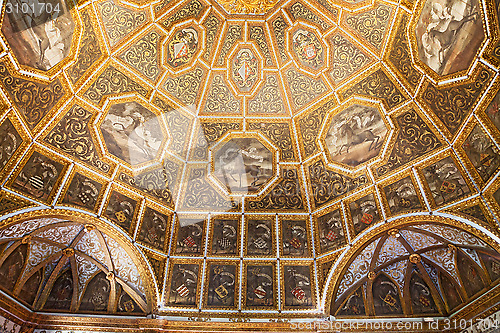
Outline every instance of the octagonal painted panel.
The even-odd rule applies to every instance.
[[[54,0],[44,1],[42,6],[22,6],[14,0],[9,0],[11,10],[6,10],[2,26],[2,31],[18,62],[22,65],[26,65],[35,69],[45,71],[49,70],[61,62],[69,55],[72,43],[73,35],[75,28],[75,23],[66,3]],[[36,9],[34,13],[32,9]]]
[[[471,64],[476,54],[484,39],[484,34],[481,16],[481,10],[477,0],[468,0],[464,1],[458,0],[447,1],[443,0],[427,0],[424,5],[414,32],[416,36],[419,59],[439,75],[448,75],[468,68]]]
[[[291,42],[292,46],[291,50],[292,54],[304,68],[314,71],[317,71],[325,67],[326,61],[326,49],[314,32],[300,28],[291,33]]]
[[[389,129],[385,123],[382,115],[376,107],[355,104],[348,107],[344,110],[336,114],[332,117],[324,140],[325,142],[328,155],[332,161],[344,164],[353,167],[357,166],[377,156],[381,149]]]
[[[213,166],[214,176],[227,188],[230,193],[250,193],[259,191],[265,183],[273,177],[273,153],[256,138],[233,138],[221,146],[213,155]]]
[[[155,159],[165,138],[160,125],[157,115],[140,104],[136,102],[125,102],[111,105],[100,127],[101,132],[107,149],[109,153],[131,165],[135,165],[151,161]]]

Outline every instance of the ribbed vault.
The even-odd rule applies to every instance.
[[[76,222],[74,218],[52,217],[29,218],[0,229],[0,288],[36,311],[84,313],[115,313],[143,315],[151,312],[151,283],[143,280],[149,277],[137,263],[141,260],[128,244],[114,238],[113,232],[101,230],[92,223]]]
[[[333,269],[331,279],[334,284],[329,289],[333,292],[331,299],[327,299],[331,314],[339,318],[346,318],[414,316],[448,316],[465,305],[471,303],[496,286],[500,277],[500,256],[497,243],[483,234],[479,237],[474,234],[478,231],[456,221],[444,218],[431,219],[408,217],[408,221],[398,224],[393,223],[394,229],[387,226],[373,230],[372,237],[366,237],[351,251],[355,254],[344,259],[342,265]]]

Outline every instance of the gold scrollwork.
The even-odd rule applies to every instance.
[[[219,3],[224,6],[227,11],[231,13],[243,13],[247,14],[251,13],[256,14],[264,13],[274,7],[279,0],[218,0]]]

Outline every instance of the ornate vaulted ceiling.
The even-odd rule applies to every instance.
[[[277,327],[297,318],[442,317],[470,318],[472,306],[490,307],[496,302],[500,265],[498,222],[500,215],[500,122],[498,66],[500,62],[497,2],[480,0],[369,1],[365,0],[216,1],[200,0],[105,0],[75,3],[54,1],[36,2],[37,12],[15,0],[8,0],[2,10],[0,68],[0,289],[23,311],[141,316],[200,321],[234,320],[267,323],[262,329]]]

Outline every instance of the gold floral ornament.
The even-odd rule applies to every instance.
[[[219,3],[224,6],[225,9],[230,13],[256,14],[261,14],[266,12],[275,6],[279,0],[218,0]]]

